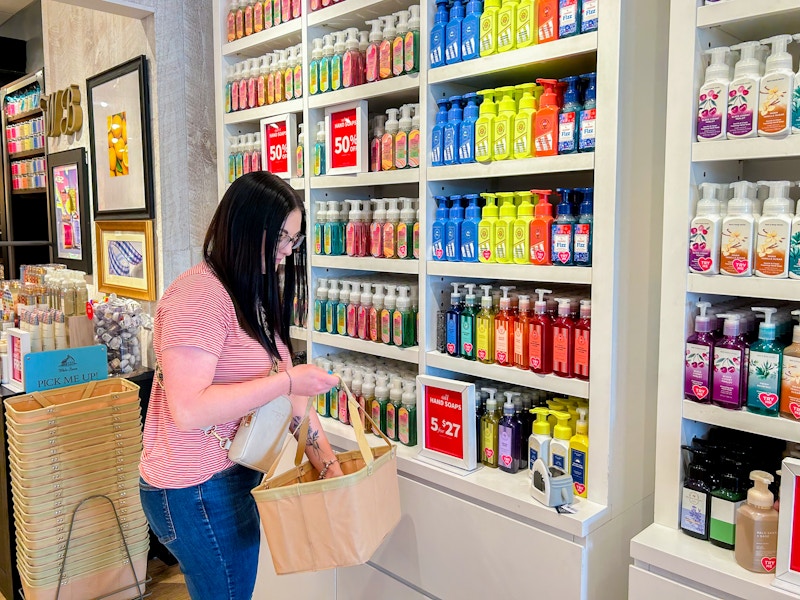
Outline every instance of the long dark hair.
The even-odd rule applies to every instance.
[[[262,345],[274,360],[280,359],[276,341],[278,335],[293,352],[289,332],[294,299],[298,299],[297,310],[305,313],[307,292],[306,283],[306,253],[304,244],[286,258],[282,287],[275,267],[277,247],[286,218],[294,209],[302,213],[301,232],[305,233],[306,224],[303,203],[294,191],[284,181],[263,170],[247,174],[237,179],[228,189],[217,208],[207,231],[203,249],[205,261],[228,291],[232,299],[240,325],[247,334]],[[266,273],[262,274],[261,247],[264,239],[264,259]]]

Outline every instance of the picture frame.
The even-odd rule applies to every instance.
[[[150,126],[151,120],[146,56],[142,55],[86,80],[90,136],[90,151],[92,163],[92,195],[95,221],[123,219],[152,219],[154,215],[154,186],[152,164],[152,144]]]
[[[778,524],[778,546],[775,570],[775,578],[772,583],[773,586],[800,595],[800,515],[797,515],[797,509],[800,504],[800,460],[788,457],[783,460],[781,470],[779,526]]]
[[[50,188],[48,198],[51,229],[51,236],[54,243],[54,262],[63,264],[72,269],[92,273],[90,216],[88,199],[89,195],[86,151],[83,147],[51,154],[47,160],[49,173],[48,180]]]
[[[326,175],[337,175],[362,173],[368,171],[369,157],[368,116],[368,104],[366,100],[358,100],[325,108],[326,156]],[[314,140],[315,133],[311,132],[308,136]]]
[[[130,221],[95,221],[97,268],[96,278],[98,291],[146,301],[156,301],[155,274],[155,256],[153,226],[153,220],[134,220]]]
[[[278,177],[288,180],[297,172],[297,147],[296,143],[297,137],[297,118],[295,114],[290,113],[266,118],[260,120],[261,140],[262,169],[270,172]]]

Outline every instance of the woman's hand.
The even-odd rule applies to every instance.
[[[304,364],[292,368],[287,372],[291,378],[291,391],[293,395],[306,396],[312,396],[326,392],[338,384],[339,380],[337,376],[328,373],[324,370],[314,365]]]

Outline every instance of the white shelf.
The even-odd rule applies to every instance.
[[[419,74],[417,73],[374,82],[330,92],[310,96],[308,102],[310,108],[323,108],[357,100],[374,98],[391,94],[391,105],[399,107],[407,101],[419,97]]]
[[[435,351],[428,351],[426,355],[427,366],[441,369],[514,384],[576,397],[589,398],[589,382],[573,379],[562,378],[554,375],[541,375],[513,367],[506,367],[494,364],[484,364],[478,361],[473,361],[454,357]]]
[[[398,471],[428,482],[438,487],[473,498],[502,510],[530,519],[567,534],[579,537],[584,537],[607,521],[609,515],[606,507],[579,498],[574,506],[577,513],[560,515],[553,509],[541,505],[530,496],[530,480],[526,471],[512,475],[496,469],[482,468],[470,474],[464,475],[443,469],[430,462],[417,459],[420,446],[408,447],[397,443]],[[357,446],[352,427],[330,418],[320,418],[321,423],[332,445],[347,450],[355,450]],[[385,444],[379,437],[368,433],[367,439],[372,447]]]
[[[782,591],[770,585],[775,575],[753,573],[742,568],[735,561],[733,551],[720,548],[706,541],[696,539],[684,534],[681,530],[653,524],[631,540],[631,553],[634,559],[658,567],[659,572],[668,571],[674,574],[682,581],[700,582],[702,586],[707,586],[736,598],[746,598],[750,600],[772,600],[797,599],[796,595]]]
[[[446,166],[428,167],[428,181],[445,181],[469,179],[479,179],[567,172],[590,171],[594,169],[595,161],[595,153],[579,153],[569,155],[500,161],[495,161],[487,164],[479,163]]]
[[[225,114],[222,121],[226,125],[233,125],[243,123],[253,123],[258,124],[261,119],[274,116],[291,113],[301,113],[303,110],[303,98],[292,100],[239,111]]]
[[[305,178],[301,177],[290,178],[289,183],[292,188],[296,190],[305,190]]]
[[[769,2],[748,0],[730,0],[697,8],[697,27],[703,29],[718,28],[742,41],[758,40],[773,34],[795,32],[800,28],[800,0],[770,0]]]
[[[684,399],[683,404],[683,417],[690,420],[748,432],[788,441],[800,442],[800,423],[787,418],[766,416],[749,412],[745,409],[737,410],[732,410],[709,404],[703,404]]]
[[[418,168],[388,171],[359,173],[350,175],[329,175],[312,177],[310,181],[311,189],[378,186],[401,184],[418,184],[420,180],[420,172]]]
[[[301,327],[291,326],[290,329],[290,338],[298,340],[307,340],[308,332],[306,328]]]
[[[400,259],[387,259],[367,257],[334,256],[320,255],[312,255],[311,260],[311,266],[316,267],[365,271],[385,273],[418,274],[419,270],[419,261],[415,259],[402,260]]]
[[[714,294],[744,297],[762,298],[795,301],[800,299],[800,280],[788,279],[772,279],[757,277],[734,277],[722,275],[707,276],[698,274],[689,274],[687,291],[695,293]]]
[[[590,285],[592,281],[592,269],[588,267],[569,267],[484,263],[450,262],[428,261],[427,266],[428,275],[452,277],[534,282]]]
[[[223,45],[222,50],[222,56],[233,56],[245,58],[259,57],[273,50],[281,50],[300,43],[302,39],[301,17],[287,22],[240,39]]]
[[[692,162],[701,162],[747,160],[756,160],[800,157],[800,135],[791,135],[786,138],[780,139],[766,138],[762,137],[740,140],[725,140],[713,142],[693,142],[692,147]]]
[[[340,30],[350,27],[357,27],[361,30],[367,28],[364,21],[374,19],[383,15],[388,15],[398,11],[407,9],[409,5],[408,0],[344,0],[330,6],[314,12],[309,12],[307,18],[309,27],[325,27],[331,31]]]
[[[554,74],[558,76],[581,73],[587,68],[593,70],[592,66],[598,46],[598,32],[592,32],[537,45],[431,69],[428,73],[428,83],[433,84],[457,81],[466,82],[481,79],[485,80],[487,75],[497,75],[508,80],[516,79],[520,75],[528,77],[533,82],[532,71],[536,73],[535,77],[548,77]]]
[[[419,347],[405,348],[344,336],[312,331],[311,336],[313,344],[320,344],[338,348],[405,362],[417,364],[419,361]]]

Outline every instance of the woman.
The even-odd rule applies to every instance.
[[[285,394],[292,399],[295,427],[305,411],[307,397],[327,391],[337,383],[337,378],[312,365],[291,366],[289,329],[293,298],[306,298],[303,205],[292,189],[268,172],[246,174],[232,184],[219,205],[206,234],[203,261],[180,276],[165,292],[157,307],[153,346],[163,380],[153,386],[144,433],[144,447],[140,468],[140,493],[144,510],[153,531],[179,561],[192,599],[250,599],[256,576],[260,538],[259,519],[251,491],[260,481],[261,474],[231,462],[217,440],[203,431],[213,425],[220,436],[233,438],[241,418],[253,409]],[[306,455],[326,478],[343,474],[312,410]],[[285,260],[283,292],[279,287],[278,265]],[[277,361],[279,372],[271,374],[273,361]]]

